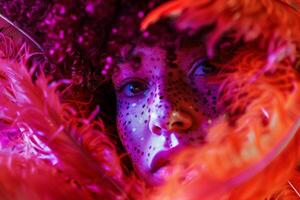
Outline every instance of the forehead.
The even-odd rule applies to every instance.
[[[205,57],[206,53],[204,46],[201,42],[195,42],[193,43],[189,40],[182,40],[178,41],[174,41],[173,45],[165,45],[157,44],[149,46],[142,43],[140,44],[136,44],[126,55],[118,65],[117,69],[113,75],[113,80],[120,76],[126,77],[132,75],[138,75],[138,73],[143,73],[153,71],[150,69],[155,69],[156,71],[161,73],[171,68],[175,69],[188,70],[191,63],[198,59]]]

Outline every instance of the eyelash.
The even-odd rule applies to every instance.
[[[125,79],[121,85],[120,87],[116,87],[118,93],[122,93],[124,95],[129,98],[136,97],[140,96],[146,92],[149,88],[148,84],[143,80],[138,78],[132,78],[128,79]],[[193,63],[191,68],[188,73],[188,76],[190,77],[201,76],[199,77],[209,76],[217,72],[218,72],[218,67],[210,63],[207,59],[198,59]],[[140,90],[135,93],[129,90],[136,89]]]
[[[213,64],[208,61],[210,60],[204,59],[198,59],[193,63],[191,68],[188,73],[190,77],[195,76],[208,76],[218,72],[218,67]],[[198,75],[197,73],[198,71]]]
[[[136,78],[132,78],[124,80],[120,87],[117,87],[117,91],[118,93],[122,93],[127,97],[132,98],[130,97],[135,97],[140,96],[140,95],[145,93],[149,88],[147,83],[144,82],[146,81]],[[133,92],[129,91],[125,91],[132,89],[128,87],[133,86],[131,85],[138,87],[136,86],[141,86],[140,91],[138,91],[135,95]],[[131,92],[131,94],[129,93]]]

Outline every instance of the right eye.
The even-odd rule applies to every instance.
[[[207,60],[199,59],[193,64],[191,69],[189,73],[192,76],[209,76],[217,73],[218,71],[218,67],[212,64]]]
[[[123,85],[120,89],[120,92],[124,94],[125,96],[129,97],[133,97],[138,96],[145,93],[148,89],[148,85],[141,81],[133,80],[135,81],[130,81],[124,84]]]

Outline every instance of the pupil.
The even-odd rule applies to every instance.
[[[137,83],[132,83],[129,88],[129,89],[131,93],[136,94],[142,91],[143,87],[142,88],[141,84]]]
[[[201,65],[203,65],[203,68],[202,69],[205,74],[211,74],[217,72],[217,71],[216,67],[208,62],[205,62]]]

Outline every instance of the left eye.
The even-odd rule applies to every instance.
[[[218,72],[218,67],[213,64],[212,64],[207,60],[197,60],[193,65],[190,71],[190,75],[193,76],[207,76],[215,74]]]
[[[129,82],[128,82],[121,87],[121,91],[124,95],[128,97],[132,97],[137,96],[144,93],[148,88],[148,86],[144,83],[140,81],[131,81]]]

